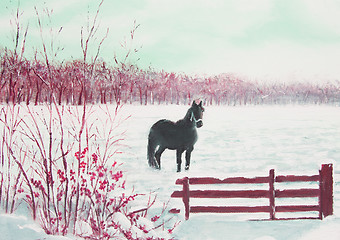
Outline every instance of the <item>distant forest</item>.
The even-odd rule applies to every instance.
[[[101,61],[93,63],[87,63],[81,60],[58,63],[53,63],[49,61],[41,61],[36,58],[29,60],[21,56],[17,52],[6,49],[0,49],[0,103],[10,103],[17,104],[21,103],[37,105],[46,102],[50,102],[53,96],[58,104],[65,104],[79,105],[85,102],[91,104],[102,103],[129,104],[138,103],[143,105],[152,104],[188,104],[195,98],[202,98],[207,105],[232,105],[285,104],[335,104],[340,103],[340,81],[322,84],[309,82],[272,83],[260,83],[243,79],[232,74],[223,74],[209,77],[191,76],[180,73],[171,73],[164,71],[156,71],[152,69],[141,69],[134,65],[120,63],[113,66]]]

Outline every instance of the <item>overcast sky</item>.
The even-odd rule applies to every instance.
[[[135,34],[133,47],[140,49],[130,60],[135,61],[140,58],[137,63],[143,67],[151,66],[158,70],[163,69],[167,71],[182,72],[189,74],[206,74],[235,73],[256,80],[266,79],[287,81],[296,80],[317,80],[321,81],[340,80],[340,0],[176,0],[105,0],[99,16],[100,29],[96,35],[99,39],[109,27],[109,35],[104,43],[101,56],[108,61],[112,61],[115,53],[119,55],[124,51],[120,45],[124,40],[124,36],[128,39],[135,20],[140,25]],[[54,10],[51,19],[55,32],[61,27],[64,27],[54,42],[64,48],[61,56],[65,58],[77,58],[81,57],[80,38],[80,28],[87,25],[87,15],[94,16],[99,1],[87,0],[21,0],[22,24],[29,24],[28,40],[30,44],[28,52],[34,47],[40,46],[34,5],[43,16],[43,8],[47,7]],[[13,15],[17,1],[1,0],[3,6],[0,10],[0,46],[11,46],[11,26],[9,22]]]

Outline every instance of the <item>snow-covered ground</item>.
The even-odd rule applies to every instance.
[[[256,218],[254,214],[243,215],[239,214],[191,214],[189,221],[183,220],[183,210],[179,218],[183,221],[173,234],[180,239],[319,239],[323,234],[331,239],[340,239],[340,222],[338,218],[340,207],[340,188],[339,183],[340,169],[337,163],[340,159],[340,108],[325,106],[260,106],[238,107],[207,107],[204,116],[204,126],[198,130],[199,138],[192,155],[191,169],[187,172],[176,173],[175,152],[168,150],[162,154],[162,171],[156,171],[149,168],[146,161],[146,152],[147,136],[150,126],[159,119],[164,118],[175,120],[182,118],[187,110],[187,106],[128,106],[125,110],[133,113],[129,123],[126,142],[131,149],[131,156],[126,155],[124,160],[129,182],[135,186],[136,191],[156,191],[160,199],[167,201],[172,191],[179,190],[180,186],[174,184],[176,179],[186,176],[211,176],[223,178],[231,176],[263,176],[268,175],[269,170],[274,168],[277,174],[318,174],[318,170],[323,163],[334,163],[334,193],[335,215],[322,221],[308,220],[270,222],[266,221],[260,222],[243,220]],[[181,200],[173,199],[170,203],[175,207],[182,207]],[[263,214],[259,217],[270,217]]]
[[[198,129],[199,139],[193,152],[190,170],[176,173],[175,152],[168,150],[162,154],[162,171],[154,170],[148,167],[146,156],[147,137],[149,129],[153,123],[162,118],[177,120],[184,117],[188,106],[124,106],[121,114],[132,115],[121,127],[127,130],[126,134],[124,154],[119,156],[129,186],[134,186],[135,192],[145,193],[154,192],[161,203],[169,201],[171,193],[175,190],[179,190],[181,186],[175,185],[175,179],[187,176],[210,176],[222,178],[233,176],[267,176],[270,169],[274,168],[277,174],[317,174],[322,163],[333,163],[334,169],[334,215],[321,220],[267,221],[247,221],[247,219],[255,219],[259,215],[249,214],[191,214],[190,219],[185,221],[182,212],[174,217],[182,222],[175,230],[173,236],[177,239],[297,239],[340,239],[340,164],[336,164],[340,161],[340,107],[330,106],[256,106],[236,107],[218,106],[206,107],[203,127]],[[28,215],[26,219],[17,215],[13,216],[0,215],[0,239],[66,239],[49,237],[41,232],[37,232],[38,227],[30,222]],[[170,199],[169,207],[183,208],[182,202],[178,199]],[[260,218],[268,218],[267,214],[261,214]]]

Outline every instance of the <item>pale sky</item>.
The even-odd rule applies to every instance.
[[[144,68],[151,66],[157,70],[163,69],[169,72],[183,72],[189,74],[204,74],[235,73],[253,80],[296,81],[310,80],[327,81],[340,80],[340,0],[105,0],[99,16],[100,29],[96,35],[99,39],[109,27],[109,35],[102,48],[101,56],[107,61],[113,61],[113,55],[125,52],[120,45],[124,40],[124,36],[128,39],[135,20],[140,25],[135,34],[133,46],[140,49],[130,61],[138,59],[137,64]],[[64,48],[61,57],[67,59],[81,57],[80,38],[80,28],[87,25],[88,11],[93,18],[99,1],[87,0],[21,0],[22,20],[23,25],[29,24],[27,53],[40,46],[40,41],[34,5],[43,16],[43,9],[47,7],[54,10],[52,16],[52,24],[56,32],[62,26],[62,30],[54,42]],[[9,22],[13,15],[17,1],[0,0],[2,8],[0,10],[0,46],[11,46],[11,27]]]

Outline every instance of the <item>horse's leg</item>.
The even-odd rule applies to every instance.
[[[161,154],[164,152],[165,148],[161,146],[159,146],[159,147],[155,154],[156,161],[157,165],[156,164],[155,168],[160,169],[161,169],[161,165],[160,161],[161,157]]]
[[[182,153],[185,151],[182,149],[177,149],[176,153],[177,165],[177,172],[180,172],[181,170],[181,165],[182,161],[181,156],[182,158]]]
[[[189,148],[186,150],[186,156],[185,154],[186,160],[185,170],[189,170],[190,165],[191,153],[193,151],[194,147],[193,146]]]

